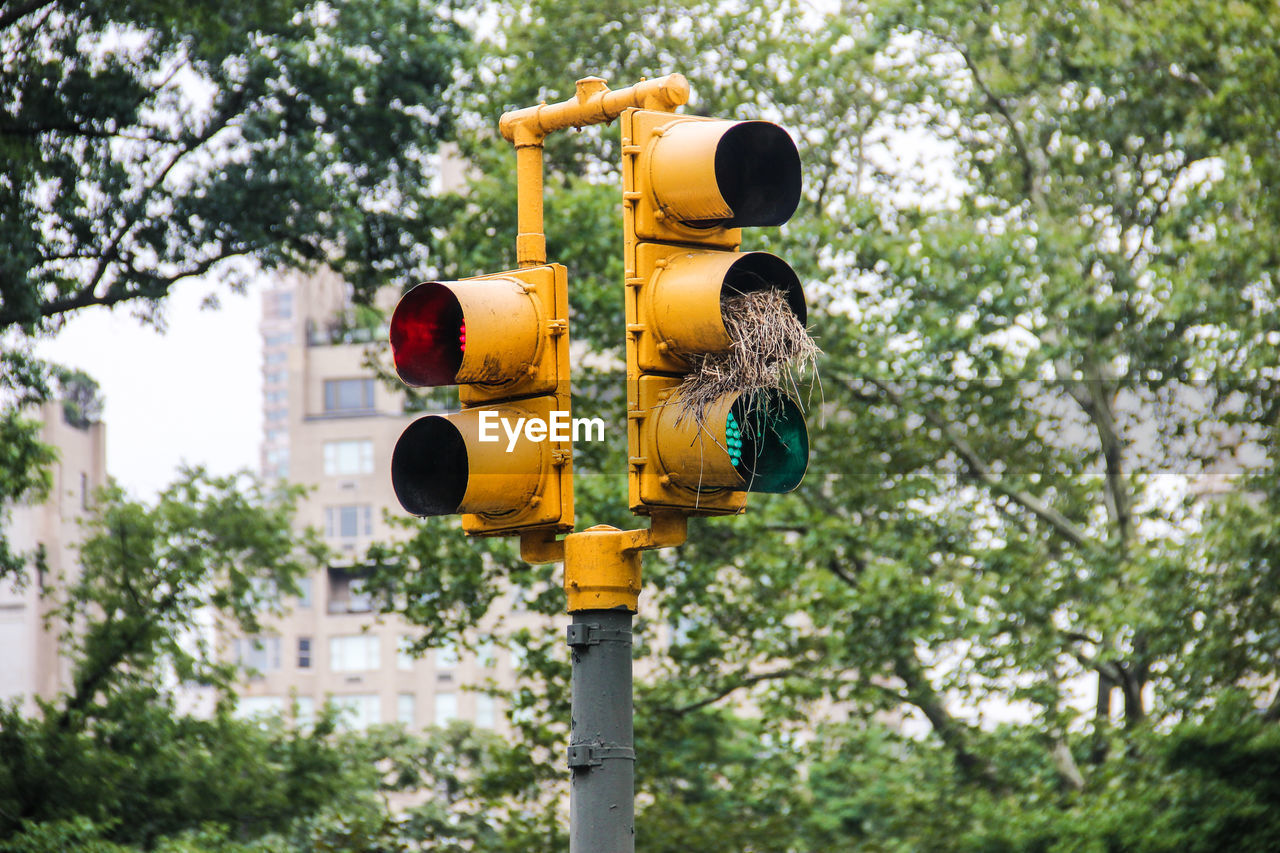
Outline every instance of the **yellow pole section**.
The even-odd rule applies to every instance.
[[[577,81],[575,97],[553,105],[542,104],[506,113],[500,117],[499,128],[505,139],[514,144],[517,155],[517,200],[518,212],[517,262],[520,267],[535,267],[546,263],[545,237],[543,219],[542,144],[547,134],[556,130],[609,122],[630,107],[670,111],[688,101],[690,90],[687,79],[682,74],[672,74],[611,92],[603,78],[589,77]]]
[[[542,137],[533,142],[526,139],[529,135],[521,130],[516,143],[517,193],[517,263],[520,268],[536,267],[546,264],[546,243],[544,231]]]
[[[499,123],[500,132],[508,141],[519,144],[517,137],[518,128],[526,129],[535,136],[544,137],[553,131],[570,127],[583,127],[610,121],[629,108],[640,108],[669,111],[687,102],[690,92],[688,81],[683,75],[677,73],[646,81],[618,90],[609,90],[604,80],[597,77],[588,77],[577,81],[575,97],[553,105],[542,104],[506,113],[501,116]]]

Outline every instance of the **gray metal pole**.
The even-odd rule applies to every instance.
[[[572,653],[572,724],[568,763],[572,773],[570,811],[570,853],[634,853],[634,753],[632,679],[632,613],[625,609],[575,611],[567,636]]]

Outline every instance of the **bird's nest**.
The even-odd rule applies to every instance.
[[[679,385],[671,403],[676,407],[678,423],[691,416],[700,430],[704,428],[707,410],[718,399],[728,394],[774,389],[799,396],[799,383],[807,371],[816,377],[816,358],[821,352],[788,304],[784,293],[780,289],[770,288],[728,295],[721,299],[721,312],[731,345],[727,351],[711,353],[680,353],[693,367]]]

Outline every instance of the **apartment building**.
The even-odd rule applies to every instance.
[[[503,648],[484,648],[474,655],[446,647],[417,658],[404,652],[415,631],[398,618],[379,616],[377,606],[363,590],[363,556],[369,544],[402,534],[384,521],[384,510],[403,517],[389,480],[390,457],[397,438],[414,416],[404,413],[404,396],[377,380],[365,363],[369,351],[386,353],[386,326],[352,308],[346,283],[332,273],[286,275],[264,292],[262,322],[264,435],[261,464],[263,474],[309,487],[299,511],[298,524],[317,528],[336,557],[303,583],[302,596],[284,603],[288,615],[268,620],[268,629],[262,636],[230,638],[228,651],[247,668],[239,706],[242,713],[278,712],[305,720],[328,699],[342,708],[349,726],[399,722],[416,729],[461,718],[482,727],[503,728],[502,710],[488,695],[470,689],[490,679],[508,687],[514,680],[510,652]],[[518,625],[523,619],[518,612],[505,614]],[[398,294],[389,292],[389,308]]]
[[[41,424],[40,440],[58,449],[58,459],[52,466],[52,487],[43,502],[14,506],[5,531],[15,551],[43,554],[42,565],[31,568],[22,584],[11,580],[0,585],[0,701],[20,699],[23,714],[36,714],[36,697],[50,699],[70,686],[70,661],[62,652],[59,637],[66,626],[57,621],[47,622],[46,617],[58,605],[56,590],[66,588],[80,574],[76,547],[82,536],[80,520],[86,514],[95,491],[106,484],[105,427],[75,399],[49,401],[28,414]]]

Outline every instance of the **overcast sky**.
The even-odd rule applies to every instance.
[[[201,309],[201,301],[216,286],[201,280],[188,280],[177,285],[165,307],[166,331],[160,332],[134,318],[127,307],[114,310],[91,308],[80,312],[52,339],[42,342],[36,351],[47,359],[82,369],[99,381],[105,401],[108,472],[136,497],[150,499],[173,479],[180,464],[204,465],[215,473],[229,473],[245,467],[256,472],[262,424],[261,399],[260,288],[253,284],[246,295],[227,294],[221,287],[219,309]]]

